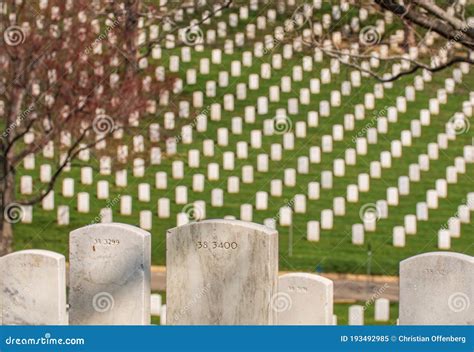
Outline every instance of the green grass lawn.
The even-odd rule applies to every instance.
[[[246,203],[255,204],[256,191],[270,191],[270,180],[283,179],[284,168],[296,168],[298,156],[308,156],[310,146],[320,146],[322,135],[331,134],[334,124],[344,124],[344,114],[354,113],[354,105],[363,103],[365,93],[373,91],[376,81],[371,78],[363,78],[361,87],[353,88],[350,96],[343,96],[341,107],[332,107],[330,117],[320,117],[318,127],[307,129],[307,138],[295,140],[295,150],[284,151],[282,162],[270,161],[268,173],[256,172],[257,154],[269,154],[271,143],[282,143],[282,135],[264,136],[261,150],[249,148],[248,160],[235,159],[235,171],[220,170],[220,180],[206,181],[204,193],[192,192],[192,174],[207,174],[207,165],[213,161],[221,165],[224,151],[234,151],[237,141],[249,141],[252,130],[263,129],[263,120],[274,118],[276,109],[287,108],[287,99],[299,97],[300,88],[309,88],[310,78],[320,78],[321,69],[330,67],[329,59],[313,64],[313,72],[305,72],[302,82],[292,82],[292,93],[280,93],[280,103],[270,103],[268,115],[258,116],[255,124],[245,124],[242,136],[230,133],[232,117],[239,116],[243,118],[245,106],[256,106],[258,96],[268,96],[269,86],[280,85],[282,76],[291,76],[293,67],[301,64],[303,56],[311,53],[295,53],[293,59],[284,61],[282,70],[273,70],[270,80],[260,79],[260,88],[256,91],[247,90],[247,99],[240,101],[235,99],[235,108],[233,112],[222,111],[221,121],[208,121],[207,132],[201,133],[193,132],[193,144],[178,144],[178,154],[171,157],[163,155],[162,165],[148,165],[145,177],[136,179],[131,173],[131,166],[114,162],[114,170],[128,168],[128,187],[115,187],[114,174],[105,177],[99,174],[98,161],[103,154],[114,154],[119,144],[128,144],[130,153],[132,136],[142,134],[147,141],[149,123],[159,122],[162,127],[162,142],[154,144],[146,142],[147,147],[160,146],[165,150],[164,139],[178,133],[183,125],[193,123],[193,118],[203,109],[193,109],[190,119],[177,119],[175,131],[163,130],[163,111],[177,111],[179,100],[191,101],[193,91],[205,91],[206,80],[217,80],[219,71],[230,71],[232,61],[241,59],[243,50],[253,51],[253,43],[248,42],[244,48],[236,48],[233,54],[224,56],[220,65],[212,65],[210,75],[198,75],[197,85],[184,85],[183,93],[171,97],[170,107],[161,107],[159,113],[141,121],[140,127],[125,135],[122,141],[110,141],[105,151],[92,151],[90,162],[74,162],[78,166],[89,165],[95,167],[94,184],[90,186],[80,184],[80,167],[73,167],[71,171],[63,174],[56,187],[55,205],[70,205],[70,225],[61,227],[56,224],[56,211],[43,211],[40,206],[34,207],[34,224],[15,224],[14,249],[41,248],[68,254],[68,235],[70,231],[93,222],[107,201],[96,199],[96,183],[100,180],[108,180],[110,185],[110,200],[122,195],[131,195],[133,199],[133,216],[120,216],[118,205],[113,208],[114,221],[138,225],[140,210],[152,210],[154,214],[152,234],[152,264],[165,264],[165,230],[176,226],[176,216],[184,207],[174,203],[176,185],[188,186],[188,204],[200,199],[207,202],[207,218],[221,218],[229,214],[239,218],[240,205]],[[420,253],[437,250],[437,232],[457,210],[468,192],[473,191],[474,164],[467,164],[466,174],[458,175],[458,183],[449,186],[447,199],[440,199],[439,208],[430,212],[430,221],[418,223],[418,235],[407,236],[405,249],[392,247],[392,228],[403,224],[404,215],[415,213],[416,202],[425,201],[426,191],[434,188],[436,179],[444,178],[446,167],[454,164],[454,157],[462,156],[463,146],[473,143],[474,132],[472,128],[449,143],[449,149],[440,151],[439,159],[430,161],[430,171],[422,173],[420,182],[410,184],[410,195],[400,197],[399,207],[390,207],[388,218],[377,222],[375,233],[366,233],[364,246],[356,246],[351,244],[351,225],[360,222],[359,210],[362,205],[386,198],[386,189],[397,185],[399,175],[408,175],[408,165],[417,162],[418,155],[427,152],[427,145],[436,141],[437,134],[443,132],[445,124],[455,112],[462,111],[462,102],[469,99],[469,93],[474,89],[474,74],[464,75],[462,84],[457,84],[455,94],[448,95],[448,103],[440,106],[440,114],[431,118],[431,125],[422,127],[422,137],[413,139],[412,147],[404,147],[402,158],[392,160],[392,168],[383,170],[381,179],[371,179],[369,193],[359,193],[359,203],[346,203],[346,216],[334,218],[334,229],[322,232],[318,243],[306,241],[306,222],[320,219],[321,210],[332,208],[333,197],[345,196],[348,184],[357,184],[357,174],[369,172],[370,161],[379,160],[380,152],[390,150],[390,141],[400,138],[401,131],[410,129],[411,120],[419,118],[419,110],[428,108],[430,98],[435,98],[438,89],[444,87],[444,79],[452,76],[452,68],[433,75],[433,82],[426,82],[423,91],[416,91],[416,101],[407,103],[407,112],[398,114],[398,122],[389,124],[388,134],[378,136],[378,144],[369,145],[367,155],[357,157],[357,166],[346,166],[345,177],[334,178],[334,187],[330,190],[321,190],[321,199],[307,201],[307,214],[294,214],[294,233],[293,256],[288,256],[288,228],[278,227],[280,246],[280,270],[294,270],[336,272],[367,273],[368,246],[372,249],[371,273],[397,275],[400,260]],[[354,148],[353,137],[375,122],[370,120],[395,104],[397,95],[404,95],[405,87],[413,84],[414,76],[409,76],[396,81],[391,89],[385,89],[384,99],[377,99],[374,111],[367,111],[365,120],[356,120],[354,130],[345,132],[344,141],[334,142],[332,153],[323,153],[321,164],[311,164],[308,175],[297,175],[297,186],[284,188],[282,197],[269,197],[269,211],[254,211],[253,222],[262,223],[264,219],[277,216],[279,208],[287,204],[295,194],[307,194],[307,183],[320,180],[321,170],[332,170],[334,158],[344,158],[345,149]],[[331,91],[340,88],[343,81],[349,80],[352,69],[342,65],[340,74],[332,76],[331,83],[322,85],[320,94],[311,95],[311,105],[299,105],[299,114],[290,116],[294,127],[297,121],[306,121],[308,112],[318,110],[320,101],[329,100]],[[273,54],[282,52],[282,45],[278,45],[272,52],[254,60],[252,67],[242,67],[241,77],[230,77],[230,86],[218,89],[216,98],[204,98],[204,107],[216,102],[222,103],[224,94],[235,93],[236,83],[248,83],[248,74],[260,72],[260,64],[270,62]],[[215,157],[200,156],[200,167],[195,169],[187,168],[187,154],[190,149],[202,149],[203,139],[217,140],[217,128],[229,128],[229,146],[215,146]],[[62,181],[66,176],[76,179],[75,192],[87,192],[91,195],[90,214],[80,214],[76,212],[77,200],[65,198],[60,194]],[[227,194],[227,177],[240,176],[243,165],[254,165],[254,185],[240,184],[240,194]],[[473,242],[474,224],[462,225],[462,237],[452,240],[452,250],[472,255],[474,251]],[[185,80],[186,69],[199,68],[200,58],[211,58],[211,48],[223,47],[222,40],[202,52],[193,51],[191,63],[181,63],[180,72],[176,75]],[[18,179],[22,175],[32,175],[37,189],[42,186],[39,180],[39,165],[56,162],[37,156],[35,170],[28,171],[21,168],[17,171]],[[157,200],[163,197],[171,198],[171,219],[160,219],[156,216]],[[224,206],[219,208],[210,207],[210,195],[213,188],[224,189]],[[171,165],[174,160],[183,160],[185,164],[184,180],[171,179]],[[138,202],[138,183],[149,183],[151,187],[151,203]],[[180,48],[163,50],[163,59],[150,61],[152,65],[168,67],[170,55],[180,55]],[[168,175],[168,190],[154,189],[155,175],[159,171],[166,171]],[[347,316],[347,305],[337,305],[336,310],[341,325]],[[245,23],[240,23],[238,28],[229,28],[228,38],[245,29]],[[258,31],[258,40],[273,32],[271,26],[264,31]],[[149,160],[148,153],[131,153],[129,161],[138,156]],[[249,21],[253,21],[257,14],[252,12]],[[370,306],[366,316],[373,316]]]

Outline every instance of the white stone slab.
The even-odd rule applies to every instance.
[[[232,220],[209,220],[197,223],[192,223],[167,231],[167,324],[173,325],[273,325],[276,321],[276,313],[270,302],[277,294],[278,256],[278,233],[262,225]]]
[[[150,321],[150,276],[151,254],[151,237],[149,233],[136,227],[124,224],[113,223],[91,225],[70,232],[70,254],[69,303],[70,307],[69,314],[70,323],[76,325],[148,325]]]
[[[276,298],[272,300],[272,306],[278,313],[278,325],[332,325],[333,317],[333,281],[315,274],[305,273],[291,273],[280,276],[278,282],[278,293]]]
[[[400,325],[474,325],[474,306],[471,301],[474,296],[474,288],[471,281],[474,276],[474,257],[459,253],[431,252],[408,258],[400,263],[400,291],[399,314]]]
[[[0,258],[0,317],[3,325],[67,325],[66,300],[66,278],[65,257],[59,253],[43,250],[23,250],[6,255]]]
[[[364,307],[360,305],[353,305],[349,307],[348,314],[348,325],[364,325]]]
[[[374,317],[375,321],[384,322],[385,322],[389,321],[390,317],[390,301],[386,298],[377,298],[374,303]]]

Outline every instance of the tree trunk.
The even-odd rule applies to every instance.
[[[8,210],[7,206],[13,203],[15,194],[14,172],[7,172],[8,168],[8,164],[2,156],[0,156],[0,195],[1,193],[0,202],[0,243],[0,256],[10,253],[12,251],[13,233],[13,228],[12,223],[17,219],[11,219],[7,211]],[[14,212],[18,210],[17,208]]]
[[[6,127],[5,131],[7,134],[1,144],[0,153],[0,244],[0,256],[11,252],[13,240],[13,228],[12,223],[20,221],[23,214],[21,210],[16,206],[8,211],[15,199],[15,167],[13,163],[14,157],[14,149],[12,145],[14,139],[14,135],[17,125],[17,117],[20,115],[25,91],[22,87],[15,87],[12,92],[12,100],[10,106],[10,110],[7,116]]]
[[[6,255],[12,251],[12,247],[13,233],[12,224],[6,221],[2,218],[0,232],[0,256]]]

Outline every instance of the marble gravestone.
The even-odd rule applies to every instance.
[[[150,325],[150,276],[151,254],[151,237],[149,233],[134,226],[116,223],[96,224],[80,228],[70,233],[69,243],[70,251],[69,308],[70,325]]]
[[[43,250],[23,250],[6,255],[0,258],[0,291],[1,325],[67,325],[68,321],[66,310],[66,278],[65,257],[59,253]]]
[[[167,234],[167,325],[272,325],[276,323],[276,312],[271,306],[272,297],[277,294],[278,266],[278,232],[262,225],[235,220],[207,220],[200,222],[195,222],[169,230]]]
[[[273,306],[278,312],[278,325],[332,325],[333,317],[333,281],[315,274],[305,273],[290,273],[279,276],[278,285],[278,299],[274,299]]]
[[[459,253],[441,252],[431,252],[408,258],[400,263],[400,287],[399,320],[400,325],[474,325],[474,286],[472,281],[474,277],[474,257]]]

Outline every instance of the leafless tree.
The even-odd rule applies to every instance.
[[[153,45],[161,44],[162,36],[151,42],[141,46],[137,40],[140,30],[139,22],[157,24],[191,7],[208,13],[202,20],[213,16],[216,11],[228,8],[233,0],[222,0],[222,7],[200,8],[199,2],[189,1],[172,2],[166,6],[160,6],[158,1],[142,0],[39,0],[35,1],[19,0],[0,0],[0,128],[0,256],[12,250],[13,224],[22,217],[22,206],[39,203],[53,188],[60,175],[83,150],[90,149],[110,139],[112,135],[120,130],[128,130],[130,123],[153,111],[161,92],[172,88],[173,76],[158,83],[146,69],[139,69],[139,62],[150,56]],[[50,181],[29,197],[17,199],[15,189],[18,165],[26,158],[39,153],[51,144],[60,149],[55,155],[55,164]],[[170,32],[180,32],[190,25],[178,25],[172,21]],[[34,135],[32,143],[25,143],[25,139],[31,140]]]
[[[310,10],[310,4],[300,6],[295,12],[291,21],[295,24],[298,30],[294,32],[302,38],[302,42],[308,47],[320,49],[327,55],[378,79],[383,82],[390,82],[423,69],[433,72],[437,72],[462,62],[474,65],[474,18],[466,18],[466,5],[466,1],[458,0],[446,3],[442,6],[437,4],[432,0],[375,0],[375,2],[362,0],[354,0],[347,6],[353,6],[370,13],[378,14],[380,19],[388,17],[395,22],[404,34],[402,38],[398,38],[396,43],[392,33],[386,33],[375,25],[368,25],[358,29],[359,23],[354,27],[347,25],[339,25],[332,24],[328,30],[321,33],[315,34],[314,27],[316,23],[313,19],[314,15],[308,16],[305,7]],[[392,63],[406,61],[409,67],[394,74],[380,70],[376,70],[367,65],[367,61],[375,57],[381,61]],[[332,35],[338,30],[341,34],[341,42],[335,45]],[[409,52],[410,48],[417,48],[417,55],[413,56]],[[355,42],[359,47],[354,51],[352,47]],[[293,40],[295,36],[288,35],[287,40]],[[382,53],[383,45],[387,50]]]
[[[0,256],[11,250],[13,235],[12,223],[21,219],[21,205],[39,203],[53,188],[56,181],[63,170],[81,151],[109,138],[116,130],[127,128],[131,119],[143,116],[151,93],[156,98],[163,86],[152,82],[145,88],[143,81],[145,73],[136,71],[134,39],[137,31],[135,13],[139,11],[140,3],[136,1],[114,2],[106,5],[115,7],[106,16],[100,17],[101,9],[95,8],[98,3],[84,0],[55,0],[34,2],[13,0],[0,2],[0,32],[2,36],[0,43],[0,114],[2,118],[0,146]],[[61,148],[59,155],[55,155],[55,167],[50,181],[29,198],[16,199],[15,188],[18,165],[28,156],[38,154],[51,143]],[[23,139],[34,135],[34,141],[26,145]]]

